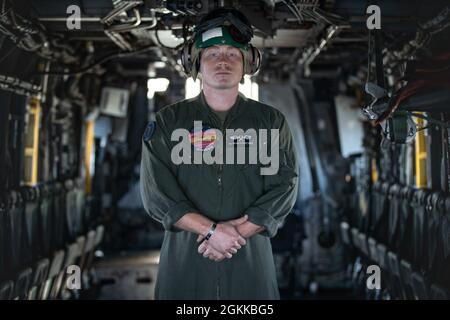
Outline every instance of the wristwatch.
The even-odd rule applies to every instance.
[[[209,240],[215,231],[215,230],[217,226],[217,224],[215,223],[213,223],[208,232],[206,236],[200,241],[199,245],[205,241],[205,240]]]

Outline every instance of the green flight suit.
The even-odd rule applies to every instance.
[[[156,113],[156,120],[144,135],[141,168],[141,193],[144,206],[150,216],[163,224],[166,231],[161,251],[156,289],[156,299],[279,299],[279,295],[270,238],[276,234],[278,228],[292,208],[296,200],[298,184],[298,164],[292,135],[284,116],[274,108],[247,98],[240,93],[233,107],[229,111],[223,124],[218,117],[207,104],[202,91],[197,97],[179,102],[164,108]],[[279,129],[279,172],[274,175],[260,175],[261,164],[225,164],[189,164],[175,165],[171,160],[171,149],[179,141],[170,141],[173,129],[182,128],[189,130],[193,127],[194,120],[203,122],[213,128],[220,128],[225,137],[225,128],[241,129]],[[217,222],[235,219],[247,214],[252,223],[266,227],[264,231],[248,239],[246,244],[232,258],[217,262],[205,258],[197,252],[198,247],[196,234],[178,229],[172,225],[188,212],[197,212]]]

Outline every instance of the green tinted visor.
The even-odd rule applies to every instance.
[[[195,46],[198,48],[205,48],[216,45],[228,45],[246,50],[248,47],[248,42],[244,42],[239,31],[235,28],[230,29],[230,27],[226,26],[222,26],[220,27],[212,28],[196,36],[195,41]]]

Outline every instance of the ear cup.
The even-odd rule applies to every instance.
[[[251,66],[252,66],[251,73],[252,75],[256,73],[260,69],[261,63],[261,54],[260,50],[255,47],[251,45],[250,45],[253,51],[253,60]]]
[[[181,57],[180,57],[183,69],[186,74],[189,75],[191,74],[192,67],[191,52],[193,42],[192,41],[188,41],[182,48],[181,53]]]
[[[192,76],[195,82],[199,70],[200,62],[200,50],[196,48],[192,39],[184,45],[181,51],[181,55],[180,57],[182,66],[187,76]]]
[[[249,44],[249,48],[247,50],[243,50],[245,62],[244,60],[244,73],[246,74],[253,75],[259,70],[261,62],[261,54],[259,50],[253,46],[254,45]]]
[[[193,77],[194,81],[197,79],[197,76],[200,70],[200,67],[201,51],[199,52],[195,50],[194,50],[195,52],[192,56],[193,62],[192,60],[191,76]]]

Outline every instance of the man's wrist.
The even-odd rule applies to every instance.
[[[250,222],[251,221],[247,221],[238,226],[236,228],[239,234],[243,237],[247,239],[260,232],[264,230],[264,227],[260,226]]]
[[[201,222],[197,228],[196,233],[202,237],[204,238],[208,233],[212,225],[213,221],[205,217],[204,216]]]
[[[217,225],[217,223],[213,222],[204,239],[205,239],[205,241],[209,240],[214,233],[216,229]]]
[[[216,229],[217,225],[217,223],[213,222],[205,235],[203,235],[203,239],[199,242],[199,246],[200,245],[205,241],[209,240],[214,233]]]

